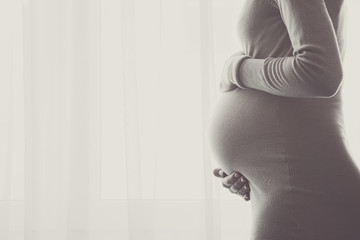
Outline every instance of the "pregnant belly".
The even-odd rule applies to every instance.
[[[221,93],[216,102],[215,106],[212,111],[207,131],[207,138],[211,153],[217,162],[226,172],[230,172],[234,170],[240,170],[243,174],[253,172],[256,167],[262,166],[265,160],[271,158],[280,159],[282,151],[281,141],[275,109],[275,96],[264,92],[251,89],[242,89],[238,88],[232,91]]]

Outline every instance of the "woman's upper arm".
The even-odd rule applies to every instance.
[[[294,73],[299,75],[300,80],[305,79],[309,81],[324,81],[320,86],[328,87],[330,94],[336,91],[343,77],[342,67],[340,51],[337,43],[336,34],[324,0],[275,0],[279,9],[281,17],[287,29],[294,51],[294,56],[292,64]]]
[[[282,20],[287,30],[293,49],[293,56],[289,57],[285,57],[261,59],[248,59],[243,62],[239,69],[239,74],[241,82],[244,86],[266,91],[275,94],[284,96],[311,97],[330,97],[336,93],[341,84],[343,76],[341,57],[335,31],[324,0],[272,0],[278,8]],[[260,76],[260,81],[251,81],[250,75]]]

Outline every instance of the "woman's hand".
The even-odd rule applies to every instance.
[[[226,174],[222,169],[218,168],[214,169],[213,173],[216,177],[220,177],[224,179],[223,180],[222,184],[224,187],[229,189],[231,193],[237,194],[243,197],[247,201],[251,200],[250,199],[250,191],[249,182],[243,175],[236,171],[234,171],[229,175]]]
[[[245,55],[243,51],[238,51],[227,59],[225,61],[222,71],[219,88],[220,86],[220,91],[223,92],[234,90],[236,88],[238,88],[238,86],[232,82],[236,76],[237,67],[239,56]]]

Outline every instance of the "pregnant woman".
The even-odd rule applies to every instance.
[[[343,80],[342,63],[345,51],[345,20],[346,8],[343,0],[245,0],[238,23],[238,36],[241,41],[241,50],[230,57],[226,62],[220,86],[221,92],[208,125],[208,138],[210,148],[215,159],[226,173],[239,172],[248,179],[251,192],[251,203],[253,216],[251,240],[360,240],[360,173],[351,154],[347,143],[342,110],[342,88]]]

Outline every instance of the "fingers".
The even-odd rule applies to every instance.
[[[241,190],[244,186],[245,183],[240,180],[240,178],[232,184],[229,189],[231,191],[229,192],[236,193]]]
[[[241,174],[238,172],[235,171],[233,172],[229,175],[230,176],[224,177],[224,179],[222,183],[223,186],[227,188],[231,187],[239,178],[240,180]]]
[[[217,177],[221,177],[222,178],[228,176],[222,169],[218,168],[213,170],[213,174]]]
[[[229,175],[226,174],[222,169],[218,168],[214,169],[213,173],[216,177],[223,178],[223,179],[222,183],[223,187],[227,188],[233,193],[238,195],[242,197],[247,201],[251,200],[250,199],[250,187],[248,179],[240,173],[236,171],[234,171]]]
[[[246,181],[241,181],[244,179],[243,176],[242,177],[232,184],[230,188],[230,192],[238,194],[241,196],[243,196],[250,191],[249,183]]]
[[[250,199],[250,195],[251,194],[247,193],[243,196],[246,201],[249,201]]]
[[[247,201],[251,200],[250,199],[250,186],[248,180],[243,176],[242,176],[234,182],[230,187],[229,189],[230,191],[231,192],[238,195],[242,197]]]
[[[244,184],[239,188],[235,189],[236,192],[233,193],[236,193],[241,196],[243,196],[247,193],[249,193],[250,189],[249,185],[250,184],[246,183]]]

